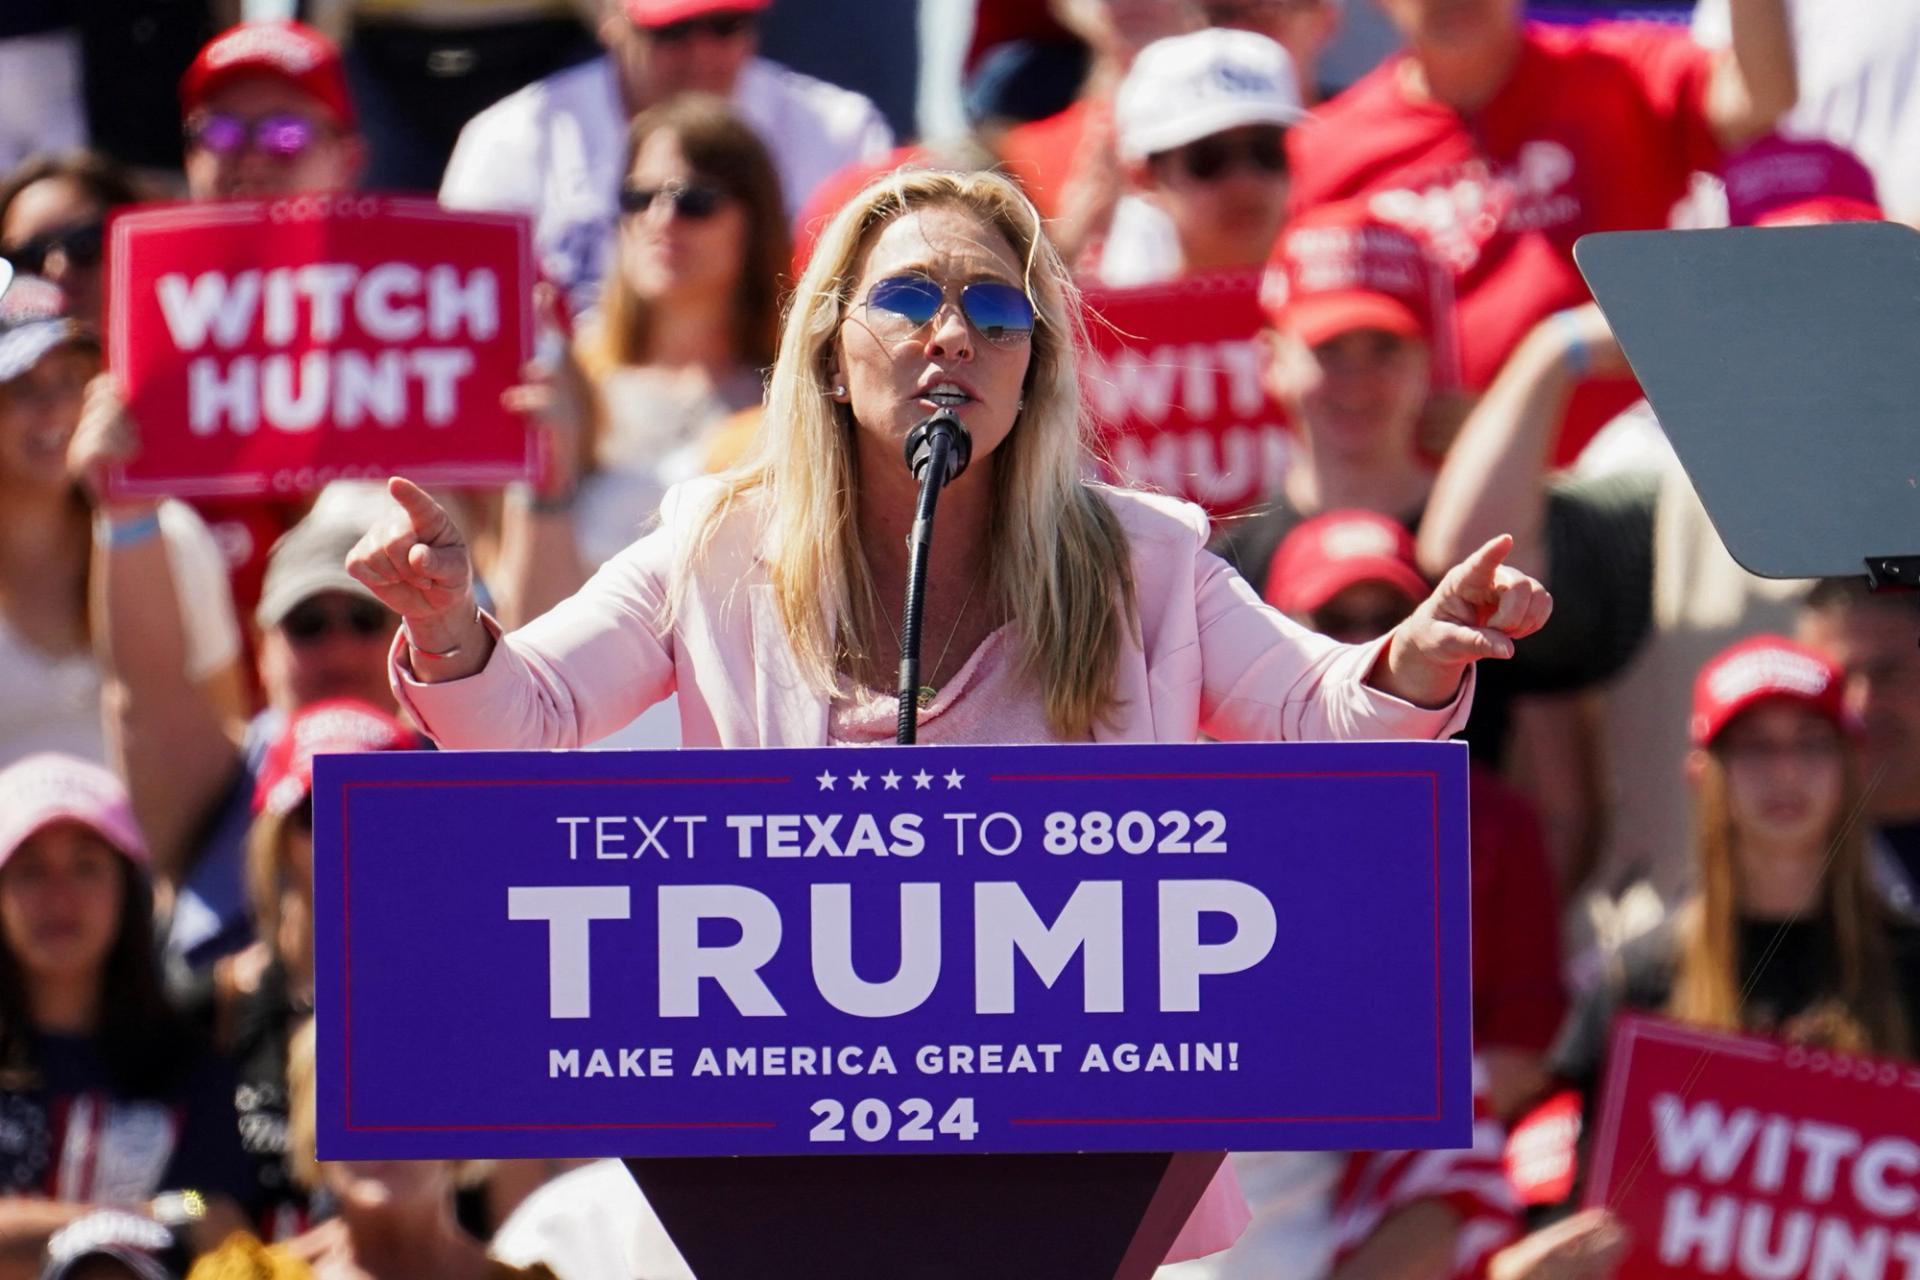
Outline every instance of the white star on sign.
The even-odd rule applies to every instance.
[[[960,774],[958,770],[954,769],[944,776],[949,789],[960,789],[963,781],[964,775]]]
[[[819,789],[823,791],[834,789],[837,776],[828,771],[824,771],[815,779],[819,784]]]
[[[857,771],[848,777],[853,789],[865,791],[869,776],[862,771]]]
[[[930,789],[931,786],[932,776],[923,769],[912,777],[917,789]]]
[[[902,776],[891,770],[880,777],[886,790],[897,790]]]

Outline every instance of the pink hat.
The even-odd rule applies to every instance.
[[[295,711],[264,757],[257,777],[253,808],[283,816],[296,810],[311,795],[314,757],[320,754],[345,754],[376,751],[420,749],[424,744],[420,736],[389,714],[359,699],[339,698],[312,704]]]
[[[1301,523],[1282,541],[1273,558],[1265,588],[1265,598],[1284,613],[1297,617],[1315,612],[1347,588],[1366,582],[1380,582],[1400,590],[1416,602],[1425,598],[1430,588],[1417,568],[1413,538],[1401,523],[1371,511],[1347,510],[1327,513]]]
[[[1882,220],[1885,216],[1877,196],[1873,175],[1853,151],[1823,140],[1794,140],[1773,134],[1724,161],[1723,170],[1731,226],[1754,226]]]
[[[1261,304],[1275,324],[1312,346],[1358,329],[1379,329],[1411,339],[1433,341],[1440,285],[1437,265],[1412,233],[1376,218],[1357,202],[1318,208],[1289,224],[1276,243],[1261,286]]]
[[[242,23],[230,28],[203,47],[183,77],[180,92],[184,114],[190,114],[223,86],[245,76],[266,76],[287,82],[319,102],[342,128],[351,129],[355,126],[355,112],[339,48],[318,30],[296,21]]]
[[[57,822],[74,821],[91,829],[136,864],[144,865],[149,859],[149,850],[132,812],[128,791],[117,775],[102,766],[74,757],[51,752],[28,756],[0,770],[0,867],[34,834]]]
[[[755,13],[765,10],[772,0],[626,0],[625,7],[629,18],[635,25],[645,28],[658,28],[719,13]]]
[[[1718,654],[1700,672],[1695,682],[1690,730],[1695,747],[1708,747],[1738,715],[1761,701],[1778,698],[1796,702],[1825,717],[1847,733],[1858,729],[1843,700],[1843,674],[1824,654],[1779,636],[1761,635],[1736,644]]]

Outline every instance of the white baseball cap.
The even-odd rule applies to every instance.
[[[1123,159],[1139,160],[1233,128],[1262,124],[1286,126],[1306,118],[1292,58],[1280,44],[1254,32],[1224,28],[1208,28],[1155,41],[1140,51],[1115,95],[1115,120],[1118,150]]]

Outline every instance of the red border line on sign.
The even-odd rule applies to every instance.
[[[346,1015],[343,1021],[343,1093],[346,1127],[352,1130],[352,1082],[351,953],[350,794],[353,784],[343,785],[341,802],[342,946],[343,983],[342,992],[343,1009]]]
[[[660,1130],[775,1129],[777,1124],[771,1121],[708,1121],[704,1122],[646,1122],[534,1123],[415,1125],[372,1125],[350,1126],[354,1132],[471,1132],[564,1130],[570,1131],[617,1130]]]
[[[1286,1124],[1430,1121],[1439,1118],[1436,1114],[1364,1115],[1127,1117],[1027,1117],[1010,1119],[1008,1123],[1017,1126],[1147,1126],[1177,1124]]]
[[[351,874],[350,803],[354,789],[397,789],[427,787],[525,786],[540,785],[697,785],[792,782],[790,777],[686,778],[635,778],[504,779],[496,780],[455,779],[445,780],[423,779],[365,780],[344,783],[341,788],[341,849],[343,1065],[344,1129],[353,1132],[456,1130],[496,1128],[606,1128],[663,1127],[646,1125],[370,1126],[353,1123],[351,932]],[[710,1125],[685,1127],[773,1127],[772,1122],[714,1122]]]
[[[1433,960],[1435,1003],[1435,1118],[1444,1118],[1444,1067],[1445,1051],[1441,949],[1439,839],[1440,825],[1437,774],[1430,772],[1426,774],[1430,784],[1432,846]],[[1469,885],[1469,913],[1471,909],[1471,889]],[[1469,948],[1471,948],[1471,935],[1469,922]]]
[[[1437,780],[1437,774],[1429,770],[1391,771],[1350,771],[1258,772],[1134,772],[1063,774],[990,775],[988,780],[995,782],[1052,782],[1150,780],[1243,780],[1331,778],[1427,778]]]
[[[613,777],[597,778],[527,779],[521,778],[493,780],[455,779],[441,780],[366,780],[344,784],[344,788],[399,789],[426,786],[448,788],[537,786],[599,785],[637,786],[648,785],[722,785],[745,784],[787,784],[794,780],[790,777],[709,777],[695,778],[651,777],[639,778]]]
[[[1432,801],[1431,848],[1435,1001],[1435,1097],[1433,1110],[1426,1114],[1329,1116],[1137,1118],[1088,1118],[1042,1117],[1009,1120],[1012,1125],[1099,1126],[1151,1125],[1195,1123],[1291,1124],[1295,1123],[1443,1121],[1446,1117],[1444,1079],[1444,1011],[1441,957],[1438,774],[1431,770],[1383,771],[1318,771],[1270,772],[1125,772],[1107,773],[988,775],[991,782],[1070,782],[1093,781],[1322,779],[1331,778],[1424,778],[1429,782]]]

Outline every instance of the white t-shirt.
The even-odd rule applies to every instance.
[[[1825,138],[1855,150],[1874,174],[1882,205],[1892,217],[1909,220],[1920,216],[1920,81],[1920,5],[1911,0],[1787,0],[1800,91],[1798,103],[1779,124],[1783,134]],[[1727,0],[1700,0],[1694,15],[1694,36],[1702,44],[1722,48],[1731,41]]]
[[[0,766],[38,751],[60,751],[104,764],[106,758],[99,671],[90,652],[53,656],[27,644],[0,615],[0,730]],[[203,681],[235,661],[240,655],[240,634],[235,620],[225,560],[200,517],[184,504],[168,501],[160,507],[161,523],[185,631],[189,676]]]
[[[1181,275],[1183,262],[1177,231],[1170,216],[1145,197],[1136,193],[1125,195],[1116,203],[1095,270],[1099,283],[1112,289],[1170,282]]]
[[[450,208],[525,212],[533,218],[536,261],[544,275],[564,287],[577,314],[592,308],[610,255],[628,126],[613,58],[604,56],[535,82],[481,112],[463,128],[444,175],[439,199]],[[733,106],[763,140],[778,171],[789,216],[796,215],[816,186],[846,165],[882,158],[892,147],[892,134],[878,110],[866,97],[756,57],[743,68],[732,98]]]
[[[491,1240],[490,1253],[496,1259],[514,1266],[547,1265],[560,1280],[693,1280],[693,1274],[650,1205],[621,1162],[607,1158],[568,1172],[538,1188],[510,1215]]]

